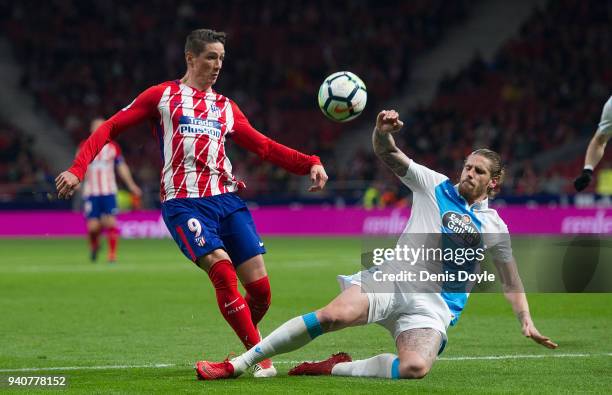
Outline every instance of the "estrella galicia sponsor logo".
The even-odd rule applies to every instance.
[[[480,245],[481,238],[480,233],[469,215],[451,211],[447,211],[442,218],[442,226],[452,234],[458,236],[452,238],[456,243],[460,243],[464,247]]]
[[[216,139],[219,139],[221,135],[221,123],[217,120],[205,119],[182,115],[179,120],[179,133],[183,135],[197,135],[204,134]]]

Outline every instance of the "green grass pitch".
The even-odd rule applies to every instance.
[[[376,379],[289,377],[285,374],[294,361],[321,359],[336,351],[347,351],[355,358],[363,358],[384,352],[394,352],[393,341],[384,329],[375,325],[350,329],[322,336],[304,348],[275,358],[279,373],[278,378],[254,380],[249,373],[233,381],[197,382],[192,366],[197,359],[221,360],[230,352],[242,352],[241,345],[218,311],[207,275],[183,257],[171,240],[122,240],[119,251],[119,263],[110,266],[102,259],[96,264],[89,263],[85,240],[33,240],[0,240],[0,376],[68,375],[70,392],[87,393],[319,393],[402,393],[413,392],[456,393],[575,393],[579,392],[610,393],[612,364],[612,294],[534,294],[529,296],[533,317],[540,331],[559,343],[559,350],[548,350],[520,336],[519,325],[501,294],[473,294],[457,326],[449,329],[449,344],[427,377],[418,381],[396,381]],[[338,293],[335,275],[357,272],[361,245],[358,239],[330,238],[266,238],[266,261],[273,289],[272,307],[259,327],[265,335],[286,320],[321,307]],[[38,368],[42,370],[17,371],[23,368]]]

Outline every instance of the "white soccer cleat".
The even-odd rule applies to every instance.
[[[277,370],[269,359],[254,365],[252,369],[253,369],[253,376],[256,378],[268,378],[277,376]]]

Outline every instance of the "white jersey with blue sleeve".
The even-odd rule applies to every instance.
[[[476,234],[480,244],[491,253],[496,261],[509,262],[513,259],[508,236],[508,229],[495,210],[489,208],[487,199],[470,206],[459,194],[456,188],[445,175],[436,172],[411,160],[406,174],[399,179],[413,191],[411,215],[404,231],[397,243],[397,247],[401,249],[405,247],[416,248],[422,247],[422,241],[428,244],[432,239],[444,242],[443,233],[470,232],[469,236]],[[395,339],[404,331],[419,328],[428,328],[437,330],[442,336],[443,341],[439,353],[443,350],[447,340],[446,330],[448,326],[456,323],[467,301],[469,294],[469,288],[446,283],[434,288],[427,284],[425,289],[413,288],[410,281],[391,281],[383,285],[376,279],[377,275],[388,273],[394,274],[423,270],[424,265],[436,265],[426,267],[425,272],[435,272],[439,269],[447,270],[445,261],[419,261],[412,266],[396,258],[349,276],[338,275],[338,280],[342,290],[356,284],[367,295],[369,303],[368,316],[368,323],[377,323],[388,329]]]
[[[488,206],[488,199],[469,205],[465,199],[459,194],[457,186],[452,184],[449,178],[411,160],[406,174],[399,179],[413,191],[413,202],[410,218],[401,238],[409,238],[411,234],[428,234],[441,233],[445,234],[468,233],[478,234],[482,236],[483,248],[489,252],[495,261],[508,262],[512,261],[512,252],[508,234],[508,228],[496,211]],[[455,324],[462,311],[469,296],[469,292],[446,292],[443,288],[441,295],[450,310],[453,317],[451,324]]]

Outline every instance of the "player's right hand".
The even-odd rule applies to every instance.
[[[593,171],[589,169],[583,169],[581,175],[577,177],[574,181],[575,190],[579,192],[583,190],[588,186],[592,179]]]
[[[523,320],[521,329],[524,336],[530,338],[537,343],[541,345],[550,349],[556,349],[558,346],[558,344],[553,342],[549,337],[540,334],[530,317]]]
[[[324,187],[328,179],[328,177],[323,166],[318,164],[312,166],[310,170],[310,179],[312,183],[308,190],[310,192],[317,192],[323,190]]]
[[[393,110],[383,110],[378,114],[376,122],[376,130],[380,133],[394,133],[399,131],[403,126],[403,122],[399,119],[399,115],[397,111]]]
[[[63,171],[55,180],[56,184],[56,188],[58,192],[58,197],[61,199],[66,199],[71,198],[80,183],[79,179],[75,175],[68,171]]]

